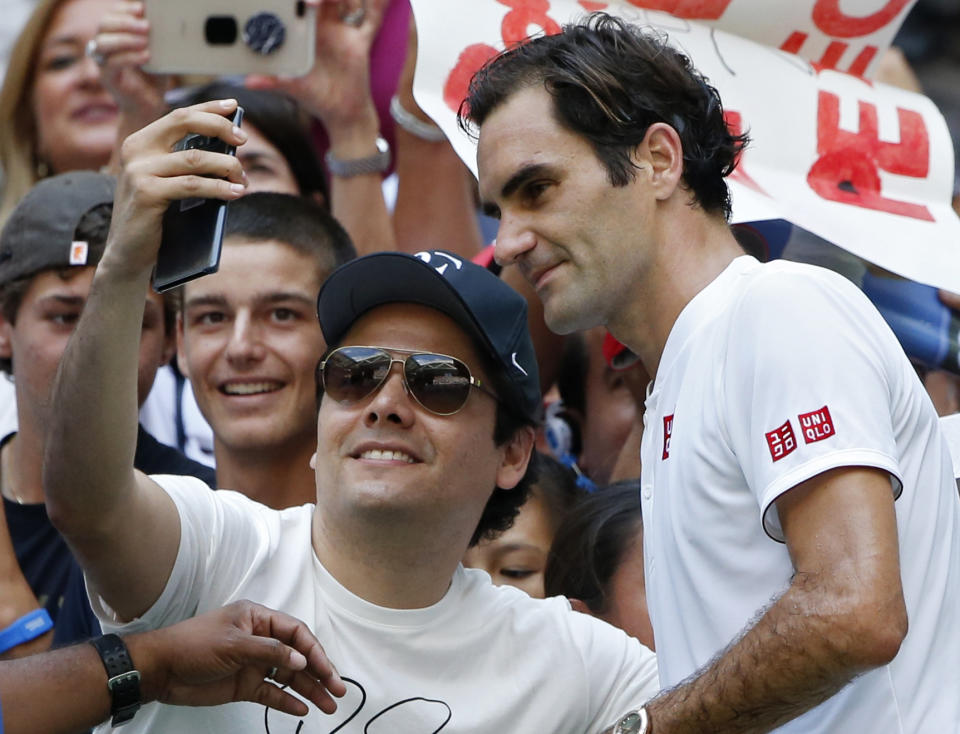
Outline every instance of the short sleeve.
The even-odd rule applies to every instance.
[[[269,528],[269,517],[274,511],[262,506],[235,492],[225,490],[211,491],[204,482],[193,477],[154,474],[153,479],[166,491],[176,505],[181,520],[181,534],[178,552],[171,574],[161,595],[148,611],[140,617],[121,625],[112,609],[99,597],[91,597],[91,605],[106,631],[129,633],[163,627],[180,621],[233,600],[233,595],[253,567],[268,554],[275,541]]]
[[[600,734],[626,713],[641,706],[658,692],[660,687],[655,653],[621,630],[589,615],[569,611],[570,631],[583,659],[588,690],[584,692],[588,699],[589,720],[585,730],[588,734]]]
[[[764,530],[775,540],[784,540],[774,501],[787,490],[814,476],[840,466],[872,466],[889,472],[895,496],[902,486],[891,419],[892,382],[903,356],[900,346],[878,312],[855,286],[839,276],[815,267],[791,265],[789,270],[770,268],[750,281],[736,305],[730,328],[720,385],[731,445],[762,513]]]

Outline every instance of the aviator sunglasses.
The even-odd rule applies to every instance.
[[[474,387],[498,400],[497,396],[481,384],[480,380],[472,376],[467,365],[458,359],[447,355],[409,350],[366,346],[346,346],[335,349],[319,364],[318,369],[325,392],[338,403],[349,404],[362,400],[377,391],[386,381],[394,363],[401,363],[404,388],[428,412],[443,416],[455,414],[465,406],[470,393],[470,388]],[[406,354],[406,359],[395,359],[390,352]]]

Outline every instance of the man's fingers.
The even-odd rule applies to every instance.
[[[304,623],[289,615],[252,603],[247,602],[242,611],[249,616],[252,634],[261,635],[281,641],[304,656],[306,660],[306,673],[316,679],[335,696],[343,696],[346,692],[346,687],[333,665],[327,657],[320,642]],[[289,667],[281,664],[276,667]]]
[[[337,703],[329,690],[312,676],[304,672],[286,672],[282,675],[278,672],[277,680],[284,684],[304,698],[310,701],[325,714],[333,714],[337,708]]]
[[[158,199],[165,201],[172,201],[195,198],[208,198],[229,201],[241,197],[246,192],[243,184],[196,175],[186,175],[169,178],[158,178],[155,182],[156,189],[155,194]]]
[[[250,700],[294,716],[305,716],[309,711],[306,704],[270,681],[264,680],[254,691]]]
[[[335,668],[326,655],[321,644],[305,624],[294,618],[279,612],[269,612],[268,618],[269,628],[265,633],[284,642],[304,655],[307,661],[306,671],[318,680],[337,697],[346,694],[346,688]]]
[[[198,149],[191,149],[151,158],[148,169],[150,174],[165,178],[192,175],[204,176],[224,179],[236,183],[244,183],[244,172],[241,164],[235,156]]]
[[[235,99],[209,101],[189,107],[176,109],[152,123],[130,137],[128,141],[133,140],[135,147],[139,148],[144,145],[160,145],[163,150],[171,150],[179,140],[192,133],[218,138],[232,145],[242,145],[248,137],[240,128],[234,126],[229,118],[237,110],[237,103]]]
[[[304,630],[310,637],[301,636],[299,632],[292,646],[304,653],[307,660],[306,671],[317,679],[334,695],[339,697],[345,695],[346,687],[336,669],[327,656],[321,644],[315,640],[308,630]]]

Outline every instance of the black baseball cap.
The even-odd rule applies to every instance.
[[[527,321],[527,305],[525,299],[509,286],[487,270],[455,254],[440,250],[416,253],[382,252],[365,256],[342,265],[325,280],[318,297],[318,315],[325,340],[331,348],[338,345],[354,322],[369,310],[390,303],[414,303],[434,308],[450,317],[465,330],[502,371],[503,383],[509,393],[500,397],[511,410],[533,421],[539,420],[541,401],[538,368]]]
[[[75,242],[75,232],[83,216],[96,207],[114,202],[115,180],[108,175],[90,171],[74,171],[45,179],[36,184],[19,203],[7,221],[0,236],[0,285],[47,270],[78,266],[92,266],[98,263],[103,253],[105,242]]]

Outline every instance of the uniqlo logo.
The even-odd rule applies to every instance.
[[[797,447],[796,439],[790,421],[788,420],[777,428],[765,434],[768,445],[773,461],[775,462],[785,457],[794,451]]]
[[[817,411],[798,415],[798,419],[800,423],[801,431],[806,443],[809,444],[829,438],[835,435],[835,430],[828,407],[825,405]]]
[[[664,416],[663,421],[663,429],[664,433],[663,446],[662,460],[666,460],[669,456],[670,443],[672,431],[674,415],[672,414],[668,416]]]

